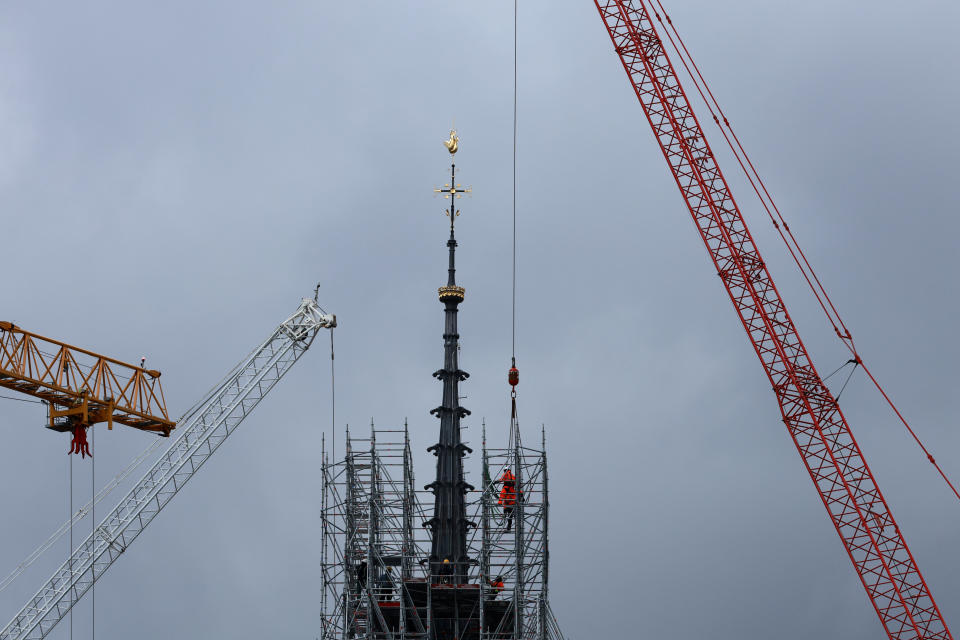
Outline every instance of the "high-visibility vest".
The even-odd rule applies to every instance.
[[[500,492],[498,503],[502,506],[514,506],[516,503],[517,493],[514,480],[504,481],[503,487]]]

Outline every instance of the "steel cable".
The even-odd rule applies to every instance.
[[[101,502],[164,443],[159,437],[137,456],[98,493],[94,493],[90,501],[74,512],[71,500],[70,517],[57,530],[0,582],[0,592],[4,591],[12,582],[69,532],[71,536],[71,553],[72,551],[72,527],[94,510],[95,505]],[[200,400],[184,412],[177,420],[178,424],[195,414],[223,384],[228,379],[233,376],[240,367],[239,363],[216,384],[208,390]],[[0,398],[42,404],[43,401],[0,396]],[[253,354],[252,350],[241,362],[245,362]]]
[[[69,531],[69,549],[68,553],[69,559],[69,565],[71,584],[73,581],[73,553],[74,549],[73,544],[73,521],[71,517]],[[69,485],[69,509],[72,516],[73,510],[73,454],[68,452],[69,464],[69,472],[70,476]],[[71,607],[69,613],[69,634],[70,640],[73,638],[73,607]]]
[[[660,10],[653,13],[661,25],[665,24],[667,39],[704,102],[725,140],[762,205],[839,339],[854,357],[854,361],[862,368],[888,405],[958,500],[960,500],[960,492],[941,467],[864,362],[856,348],[852,334],[843,321],[835,305],[798,242],[729,121],[669,15],[660,0],[652,0]]]
[[[103,500],[134,471],[163,443],[158,437],[150,446],[133,459],[129,465],[119,473],[87,503],[75,512],[71,509],[70,518],[64,523],[8,575],[0,583],[0,592],[6,589],[12,582],[71,530],[72,525],[82,520],[87,514],[92,512],[95,504],[99,504]]]
[[[331,421],[332,441],[331,445],[332,449],[332,458],[336,461],[335,445],[336,439],[335,402],[335,368],[333,328],[330,328],[330,351],[331,389]]]
[[[17,401],[29,403],[38,403],[43,404],[43,400],[36,400],[6,396],[0,395],[0,399],[4,399]]]
[[[513,365],[515,367],[516,351],[516,318],[517,260],[517,227],[516,223],[517,217],[516,213],[517,191],[517,149],[518,127],[518,0],[514,1],[514,56],[513,65],[514,69],[513,88],[513,146],[512,150],[513,162],[512,187],[513,196],[512,201],[512,324],[512,346],[511,350]]]
[[[95,458],[91,455],[91,535],[95,537],[97,522],[96,520],[95,507],[96,484],[95,479]],[[96,583],[95,580],[91,586],[91,638],[95,640],[95,587]],[[91,449],[95,449],[95,430],[91,427]]]

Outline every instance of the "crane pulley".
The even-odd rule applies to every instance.
[[[73,432],[71,452],[90,455],[85,430],[94,424],[106,423],[110,430],[115,422],[138,429],[168,436],[177,424],[168,415],[160,379],[160,372],[129,364],[26,331],[9,322],[0,321],[0,387],[37,397],[49,404],[48,428],[62,432]]]

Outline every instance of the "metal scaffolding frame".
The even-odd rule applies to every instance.
[[[549,498],[545,430],[541,429],[541,447],[537,448],[522,445],[518,421],[511,421],[508,443],[504,449],[488,446],[485,425],[482,446],[482,488],[475,507],[481,524],[472,541],[479,549],[479,580],[484,596],[481,600],[481,640],[545,640],[563,637],[549,606],[548,590],[549,578]],[[501,479],[508,469],[514,474],[516,485],[516,501],[509,532],[506,510],[500,503]],[[513,615],[502,617],[498,626],[486,624],[487,605],[499,597],[508,597]],[[492,583],[499,575],[504,585],[501,595]]]
[[[326,640],[432,640],[447,637],[436,623],[437,597],[460,599],[460,608],[468,601],[467,616],[460,619],[457,637],[485,640],[562,640],[563,636],[548,603],[549,562],[547,458],[543,431],[539,448],[523,446],[518,425],[513,420],[506,448],[488,447],[484,426],[481,487],[469,493],[468,509],[475,526],[469,539],[469,553],[475,560],[465,584],[450,584],[449,575],[429,575],[430,532],[421,525],[431,516],[423,508],[433,494],[416,490],[408,429],[377,429],[373,424],[368,438],[358,438],[347,431],[344,458],[331,461],[328,451],[323,452],[321,501],[322,523],[322,553],[321,639]],[[516,477],[518,493],[511,530],[507,532],[503,507],[498,503],[502,474],[509,467]],[[491,579],[502,575],[504,590],[495,589]]]
[[[377,429],[372,423],[370,438],[357,438],[346,431],[346,451],[343,459],[331,462],[326,450],[323,455],[321,500],[322,520],[322,570],[321,623],[323,640],[361,638],[403,640],[429,637],[429,622],[415,604],[409,590],[411,584],[427,584],[427,570],[421,561],[429,555],[429,538],[426,531],[413,523],[427,519],[420,498],[430,492],[415,490],[408,429]]]

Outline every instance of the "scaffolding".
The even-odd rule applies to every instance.
[[[446,638],[489,640],[555,640],[563,638],[549,604],[548,473],[543,430],[539,449],[522,445],[518,424],[513,420],[506,448],[488,447],[484,425],[481,487],[469,493],[468,509],[474,526],[469,541],[469,553],[475,560],[465,584],[452,584],[448,574],[429,575],[430,533],[423,525],[430,517],[422,505],[430,500],[431,492],[415,489],[408,425],[400,429],[378,429],[372,424],[369,438],[356,438],[347,430],[344,458],[332,461],[323,451],[321,503],[322,519],[322,554],[321,639],[326,640],[442,640]],[[511,521],[500,501],[503,474],[508,468],[516,478],[516,498]]]
[[[414,526],[415,521],[425,519],[419,492],[415,490],[408,429],[378,429],[371,423],[370,438],[357,438],[346,430],[346,452],[342,460],[331,462],[325,450],[323,455],[321,500],[322,520],[321,562],[322,566],[321,626],[323,639],[384,638],[402,640],[428,637],[428,627],[410,594],[413,583],[426,584],[426,572],[421,563],[430,542],[422,528]]]
[[[489,446],[484,425],[482,452],[482,487],[476,508],[481,525],[474,537],[474,545],[479,547],[479,582],[484,593],[481,610],[482,640],[548,640],[562,637],[554,616],[550,610],[548,594],[549,564],[549,498],[545,430],[541,429],[541,448],[523,446],[518,423],[514,418],[511,423],[507,446],[503,448]],[[508,604],[508,615],[497,615],[492,606],[502,597]],[[515,487],[512,499],[504,494],[504,480],[510,476],[514,478]],[[493,620],[486,620],[493,611]]]

